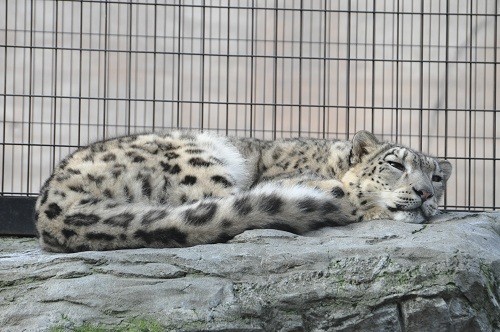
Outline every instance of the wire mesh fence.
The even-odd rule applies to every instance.
[[[41,184],[59,160],[78,147],[99,139],[132,133],[173,128],[188,128],[217,131],[222,134],[272,139],[299,136],[347,139],[360,129],[372,131],[381,139],[399,142],[430,154],[449,159],[455,166],[443,206],[451,210],[490,210],[500,207],[495,188],[499,185],[497,104],[500,84],[498,1],[403,0],[370,1],[284,0],[100,1],[5,0],[0,3],[0,173],[0,194],[4,196],[36,196]]]

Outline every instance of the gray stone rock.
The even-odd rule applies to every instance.
[[[425,225],[399,223],[385,220],[368,222],[320,230],[303,237],[276,230],[261,230],[247,231],[226,244],[205,245],[180,249],[146,249],[66,254],[52,254],[41,251],[34,239],[18,238],[0,238],[0,331],[46,331],[55,326],[68,327],[89,323],[112,328],[134,318],[155,320],[169,331],[489,331],[500,331],[500,213],[483,213],[478,214],[445,214]]]

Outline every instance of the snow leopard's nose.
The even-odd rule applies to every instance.
[[[424,202],[432,197],[433,197],[433,194],[431,192],[424,190],[426,189],[419,190],[415,188],[412,189],[415,191],[415,192],[422,200]]]

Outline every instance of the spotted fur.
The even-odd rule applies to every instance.
[[[78,150],[62,161],[44,185],[36,205],[36,223],[42,247],[48,251],[66,252],[148,247],[181,247],[209,243],[224,242],[248,229],[273,228],[300,234],[318,228],[380,218],[389,218],[409,222],[421,222],[438,213],[438,203],[451,172],[451,163],[426,156],[400,145],[380,142],[369,132],[360,132],[350,141],[299,139],[272,141],[238,138],[227,138],[204,133],[174,131],[160,134],[133,135],[95,143]]]

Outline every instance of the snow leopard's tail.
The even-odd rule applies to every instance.
[[[222,198],[209,198],[177,207],[164,207],[139,203],[108,202],[82,205],[71,208],[54,221],[39,216],[37,224],[42,247],[48,251],[67,252],[94,250],[107,250],[146,247],[185,247],[201,244],[225,242],[246,230],[269,228],[283,230],[299,234],[326,226],[343,225],[356,220],[356,211],[341,198],[312,188],[298,186],[286,188],[272,184],[267,184],[242,193]]]

